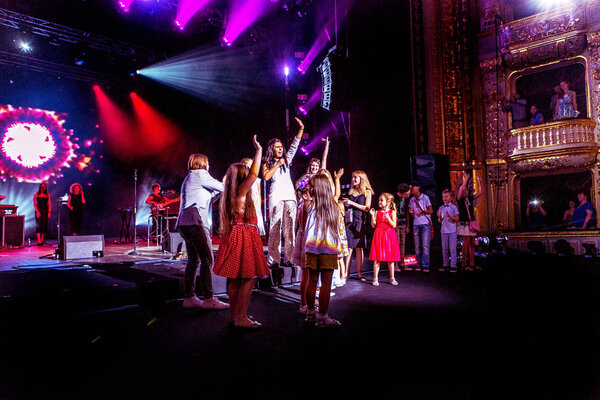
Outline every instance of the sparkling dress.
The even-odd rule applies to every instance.
[[[580,114],[574,109],[573,102],[573,98],[575,95],[575,91],[567,91],[563,97],[558,99],[558,109],[556,119],[571,118],[575,118]]]

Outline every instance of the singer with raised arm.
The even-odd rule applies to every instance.
[[[278,267],[281,261],[281,236],[283,232],[284,239],[286,260],[290,262],[294,250],[295,240],[295,230],[297,206],[295,190],[290,174],[290,165],[295,155],[304,131],[304,126],[301,120],[296,117],[295,119],[299,127],[297,133],[288,150],[286,151],[282,141],[276,138],[272,139],[268,144],[265,160],[262,169],[264,179],[271,182],[269,193],[269,210],[270,226],[268,242],[268,264],[274,268]]]

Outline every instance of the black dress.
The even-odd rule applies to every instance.
[[[40,218],[36,216],[36,233],[46,234],[48,230],[48,220],[49,200],[49,196],[44,196],[38,195],[36,198],[36,207],[40,214]]]
[[[367,226],[366,221],[366,213],[352,206],[348,206],[346,212],[345,220],[347,240],[348,240],[348,248],[367,248],[366,235],[366,230]],[[366,197],[363,193],[358,195],[348,195],[347,198],[352,201],[362,205],[366,205]]]
[[[69,217],[71,230],[71,234],[79,234],[81,227],[83,212],[82,194],[81,193],[77,194],[70,194],[71,199],[70,200],[70,205],[74,208],[69,210]]]

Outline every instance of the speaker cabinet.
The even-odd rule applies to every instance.
[[[173,231],[175,232],[169,232],[165,237],[163,241],[163,250],[167,251],[170,253],[180,253],[178,252],[186,251],[186,247],[185,242],[183,238],[179,232]]]
[[[450,166],[448,157],[446,155],[435,153],[420,155],[411,157],[410,169],[412,181],[419,184],[421,193],[426,194],[430,199],[435,212],[439,207],[443,203],[441,193],[446,188],[451,189],[450,174]]]
[[[103,257],[105,248],[104,235],[82,235],[80,236],[63,236],[59,249],[59,258],[65,260],[96,257]]]
[[[24,231],[25,215],[5,215],[1,217],[0,225],[1,233],[1,241],[0,246],[7,246],[24,247]]]
[[[322,84],[321,103],[321,107],[330,111],[350,111],[351,103],[349,90],[347,85],[350,80],[348,62],[346,56],[334,46],[329,52],[317,69],[321,74]]]

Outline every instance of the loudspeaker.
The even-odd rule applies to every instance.
[[[186,251],[186,247],[185,242],[183,238],[180,233],[175,231],[176,232],[169,232],[165,237],[163,241],[162,249],[171,253],[178,253],[184,251]]]
[[[22,247],[24,246],[24,228],[25,216],[21,215],[5,215],[1,217],[2,219],[0,225],[1,232],[0,234],[1,240],[0,245]]]
[[[68,260],[71,259],[98,257],[103,257],[105,248],[104,235],[82,235],[80,236],[63,236],[63,237],[59,246],[59,258]]]
[[[410,168],[412,182],[419,184],[420,188],[420,192],[426,194],[430,199],[435,213],[442,204],[442,191],[447,188],[451,190],[450,171],[450,165],[448,156],[436,153],[421,155],[411,157]]]
[[[322,82],[321,107],[327,110],[346,111],[350,111],[351,103],[349,90],[347,86],[349,81],[349,73],[348,60],[341,51],[334,47],[329,52],[317,69],[321,74]]]

